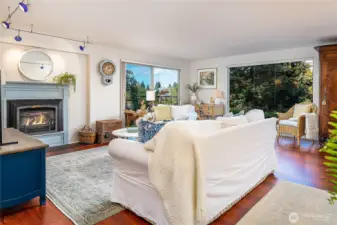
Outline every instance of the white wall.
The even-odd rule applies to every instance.
[[[77,84],[76,92],[73,92],[73,89],[70,89],[69,106],[69,122],[68,126],[69,134],[69,142],[75,142],[78,140],[77,135],[77,130],[87,123],[88,116],[87,107],[88,98],[86,94],[88,90],[86,88],[88,79],[87,60],[87,56],[72,53],[50,50],[43,50],[52,58],[54,66],[53,72],[46,80],[46,82],[52,82],[53,78],[54,77],[64,72],[69,72],[77,75]],[[0,64],[0,68],[4,68],[5,76],[7,82],[12,81],[34,82],[21,75],[18,69],[18,64],[23,53],[33,47],[9,44],[1,44]]]
[[[70,72],[76,74],[79,81],[76,92],[71,94],[70,101],[71,112],[69,116],[69,140],[72,142],[76,140],[76,131],[84,124],[94,124],[96,120],[116,118],[121,118],[121,88],[120,82],[121,70],[121,61],[124,60],[176,68],[180,70],[180,101],[184,102],[188,101],[188,96],[185,87],[189,80],[189,61],[154,55],[98,45],[88,45],[84,52],[80,51],[77,43],[54,38],[39,36],[32,34],[21,34],[23,41],[19,43],[15,42],[12,38],[17,34],[9,30],[2,29],[2,33],[0,37],[0,68],[4,68],[6,73],[6,80],[13,81],[26,80],[18,71],[17,64],[22,52],[31,48],[41,48],[49,53],[52,57],[55,64],[54,76],[62,72]],[[113,79],[113,84],[109,86],[104,86],[101,82],[101,76],[98,69],[99,63],[105,59],[110,59],[116,64],[116,72]],[[51,76],[47,82],[50,82]]]
[[[299,48],[280,50],[276,51],[261,52],[250,54],[240,55],[228,57],[222,57],[202,60],[194,61],[190,63],[190,83],[197,82],[197,69],[206,68],[218,68],[217,86],[219,90],[224,91],[227,99],[227,105],[226,109],[228,112],[229,86],[229,79],[228,68],[236,66],[273,63],[290,61],[295,60],[305,60],[309,59],[313,60],[314,64],[313,69],[313,102],[318,105],[319,101],[319,57],[318,52],[311,47],[305,47]],[[209,102],[210,97],[213,96],[214,98],[214,89],[202,89],[198,94],[199,98],[205,102]]]

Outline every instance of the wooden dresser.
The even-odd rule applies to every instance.
[[[337,50],[337,45],[329,45],[325,46],[315,47],[319,51],[320,61],[320,103],[319,101],[320,109],[319,117],[320,125],[320,136],[323,140],[327,138],[329,133],[328,134],[329,127],[328,123],[331,119],[330,114],[333,110],[337,110]]]
[[[219,105],[215,104],[196,104],[195,107],[195,109],[198,115],[198,119],[200,120],[209,119],[213,119],[219,116],[223,116],[224,114],[224,105],[222,104]]]
[[[18,141],[18,144],[9,145],[0,147],[0,209],[11,207],[30,200],[36,197],[40,196],[40,205],[44,205],[46,201],[46,156],[45,151],[48,146],[42,142],[30,136],[24,134],[12,128],[6,128],[3,132],[4,142],[9,142]]]

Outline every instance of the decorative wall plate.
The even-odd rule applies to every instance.
[[[115,72],[116,69],[114,63],[110,60],[104,60],[100,63],[99,68],[100,72],[102,76],[102,83],[106,85],[108,85],[112,84],[113,76]]]

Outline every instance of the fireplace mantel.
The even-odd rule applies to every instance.
[[[52,147],[53,146],[68,144],[68,106],[69,86],[57,86],[52,83],[26,82],[7,82],[2,89],[2,102],[3,116],[2,120],[5,127],[7,126],[7,100],[44,100],[57,99],[62,100],[63,107],[63,131],[51,133],[32,135],[36,138],[42,141]]]

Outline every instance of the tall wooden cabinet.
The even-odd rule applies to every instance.
[[[320,61],[320,114],[319,112],[320,120],[320,137],[323,139],[328,137],[328,133],[329,127],[328,123],[331,119],[330,118],[330,114],[332,110],[337,110],[337,45],[329,45],[325,46],[315,47],[319,51]]]

